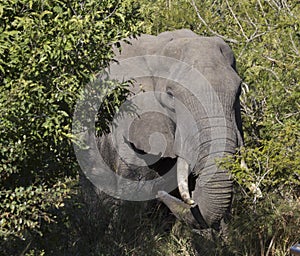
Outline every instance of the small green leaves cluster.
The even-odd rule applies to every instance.
[[[54,220],[46,213],[49,206],[57,209],[64,206],[64,199],[68,197],[70,191],[72,180],[70,179],[65,179],[58,182],[50,187],[42,184],[37,186],[17,187],[13,190],[6,190],[0,192],[1,203],[0,208],[0,220],[1,228],[0,233],[1,237],[8,237],[12,235],[20,234],[21,238],[25,239],[24,233],[23,229],[32,230],[36,229],[37,232],[40,233],[38,228],[42,221],[50,223]]]
[[[49,209],[62,207],[64,198],[68,197],[70,179],[76,179],[77,165],[72,148],[72,138],[71,127],[74,107],[82,89],[98,72],[106,67],[113,57],[112,46],[125,37],[134,36],[139,33],[142,22],[137,3],[130,0],[121,1],[113,0],[104,1],[90,0],[83,1],[37,0],[0,0],[0,146],[0,237],[5,238],[12,236],[23,237],[26,230],[38,231],[42,221],[51,221],[53,216],[49,213]],[[116,94],[113,101],[119,98]]]

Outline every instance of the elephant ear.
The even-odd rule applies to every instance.
[[[129,125],[128,130],[124,135],[125,139],[130,143],[132,148],[136,151],[153,155],[159,155],[162,157],[169,157],[174,158],[176,157],[173,151],[175,131],[175,124],[170,118],[167,111],[159,103],[156,98],[153,88],[153,81],[151,77],[145,77],[142,79],[138,79],[133,87],[134,95],[131,99],[132,106],[135,110],[130,119],[131,121]]]
[[[147,112],[134,119],[130,127],[128,140],[136,151],[162,157],[169,157],[174,158],[176,157],[173,151],[174,135],[174,125],[172,121],[162,113],[152,112]]]

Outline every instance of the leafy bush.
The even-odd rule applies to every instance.
[[[288,255],[288,248],[294,243],[299,242],[300,193],[299,186],[300,165],[299,148],[300,143],[299,38],[299,5],[297,1],[257,0],[224,1],[216,0],[197,1],[191,0],[139,0],[140,10],[131,0],[119,1],[70,1],[66,4],[56,0],[0,0],[1,31],[0,36],[0,91],[0,187],[1,238],[15,236],[25,238],[30,236],[34,238],[23,242],[16,240],[30,255],[57,254],[62,251],[67,254],[113,255],[197,255],[197,251],[206,255]],[[150,211],[142,212],[136,208],[120,210],[118,217],[113,218],[110,211],[106,212],[103,207],[90,209],[75,188],[77,167],[70,145],[72,137],[70,131],[73,107],[81,88],[102,68],[106,66],[113,56],[111,46],[124,37],[137,34],[141,27],[144,32],[155,34],[167,30],[190,28],[201,35],[222,37],[231,47],[235,53],[239,72],[243,79],[241,95],[245,136],[245,146],[236,157],[223,163],[231,171],[236,183],[232,218],[227,235],[226,246],[220,237],[212,235],[210,242],[202,235],[196,235],[183,225],[174,222],[162,212]],[[99,119],[99,123],[103,124],[118,101],[113,92],[103,119]],[[111,223],[106,227],[102,219],[110,219]],[[129,217],[134,217],[135,223],[126,223]],[[35,236],[36,232],[43,232],[45,238]],[[247,167],[240,165],[242,158],[247,163]]]
[[[299,31],[300,10],[297,1],[263,1],[259,0],[223,1],[215,1],[173,0],[167,1],[158,0],[145,3],[149,17],[145,31],[155,34],[168,29],[191,28],[200,35],[218,36],[224,39],[231,47],[236,55],[238,71],[243,79],[242,90],[242,109],[245,137],[245,146],[235,160],[231,159],[224,165],[231,171],[236,182],[236,190],[233,211],[232,229],[229,238],[234,254],[249,255],[288,255],[288,248],[299,239],[299,220],[300,172],[299,165],[300,125],[299,118],[300,114],[299,57],[300,46]],[[246,161],[248,167],[241,167],[241,159]]]
[[[40,232],[40,227],[43,222],[53,222],[55,215],[51,209],[62,207],[71,190],[72,185],[76,183],[77,165],[72,148],[71,122],[74,106],[81,90],[99,70],[103,69],[113,57],[112,46],[122,38],[138,34],[141,23],[141,18],[136,4],[130,0],[120,2],[115,0],[101,1],[90,0],[84,1],[34,0],[0,0],[0,79],[1,83],[0,92],[0,236],[3,240],[13,236],[25,239],[31,232]]]

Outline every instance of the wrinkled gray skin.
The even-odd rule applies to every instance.
[[[227,170],[220,169],[216,164],[216,160],[235,153],[237,147],[242,145],[242,135],[239,96],[241,80],[235,71],[235,61],[232,51],[222,39],[215,37],[202,37],[197,35],[189,30],[179,30],[171,32],[165,32],[157,36],[143,35],[137,39],[130,39],[130,44],[122,44],[122,54],[117,53],[116,59],[120,61],[129,57],[144,55],[155,55],[168,56],[186,62],[202,73],[212,86],[218,97],[224,111],[223,116],[226,123],[218,122],[218,116],[208,116],[202,106],[188,90],[181,88],[178,84],[162,79],[143,78],[137,80],[133,89],[136,94],[139,90],[139,85],[142,84],[145,91],[159,91],[167,93],[172,97],[157,96],[157,100],[161,107],[173,116],[175,123],[166,115],[151,113],[145,114],[133,122],[130,127],[129,136],[125,139],[132,151],[149,153],[149,136],[156,131],[162,133],[167,141],[167,148],[160,157],[160,161],[154,165],[146,168],[127,165],[119,157],[116,151],[112,148],[111,135],[109,134],[101,138],[98,145],[106,162],[118,173],[126,177],[137,179],[141,177],[148,179],[162,174],[175,164],[177,164],[177,176],[180,194],[176,198],[163,191],[157,192],[157,198],[164,202],[177,217],[185,221],[199,226],[203,228],[212,227],[217,228],[230,208],[232,195],[232,182]],[[190,149],[178,143],[178,133],[183,138],[188,138],[190,132],[185,123],[185,116],[180,115],[180,111],[172,100],[173,98],[178,99],[190,110],[198,126],[199,133],[189,141]],[[187,173],[186,166],[191,167],[187,154],[182,150],[199,152],[198,158],[189,178],[189,186],[187,182]],[[212,140],[210,134],[224,129],[225,124],[225,131]],[[216,146],[216,152],[209,152],[213,142]],[[209,127],[208,119],[214,120],[214,127]],[[210,173],[211,175],[207,182],[203,182]],[[212,109],[217,102],[210,102]],[[153,156],[158,152],[150,152]]]

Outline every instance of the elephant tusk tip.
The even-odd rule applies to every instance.
[[[160,199],[165,196],[169,194],[165,191],[158,191],[156,195],[156,198],[159,199]]]
[[[160,200],[164,200],[163,199],[170,196],[166,191],[158,191],[156,195],[156,199]],[[196,204],[194,200],[190,198],[185,198],[187,199],[183,199],[183,202],[188,205],[193,207],[193,206],[197,205]]]
[[[189,205],[195,205],[195,201],[192,199],[188,198],[186,201],[185,199],[185,203]]]

